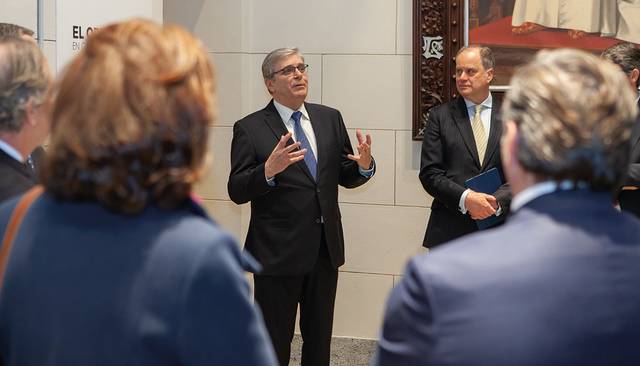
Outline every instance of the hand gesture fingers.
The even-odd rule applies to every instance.
[[[304,155],[306,154],[307,150],[308,149],[299,149],[301,150],[296,150],[292,152],[288,153],[288,156],[290,163],[294,163],[296,162],[304,159]]]
[[[356,161],[362,169],[369,169],[371,164],[372,157],[371,156],[371,137],[368,133],[365,138],[361,132],[358,128],[356,131],[356,135],[358,142],[356,148],[358,152],[358,155],[350,154],[347,155],[347,158],[351,160]]]
[[[265,176],[268,180],[277,174],[283,171],[290,165],[303,159],[307,150],[303,149],[299,150],[300,142],[296,142],[290,145],[286,145],[293,133],[289,132],[281,137],[265,163]]]

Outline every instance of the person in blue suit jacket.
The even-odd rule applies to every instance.
[[[191,197],[192,185],[200,177],[207,150],[208,128],[214,117],[214,73],[203,45],[191,35],[177,26],[162,26],[138,19],[107,26],[93,33],[55,87],[55,100],[51,108],[52,136],[42,176],[45,191],[29,209],[16,236],[0,294],[0,365],[200,365],[275,366],[275,355],[258,310],[253,306],[243,269],[255,266],[249,257],[244,258],[237,243],[204,213]],[[0,208],[1,236],[18,199],[13,198]]]
[[[502,227],[464,237],[411,260],[402,279],[389,298],[378,350],[371,365],[493,365],[640,365],[640,265],[640,221],[630,214],[617,211],[612,204],[614,192],[626,175],[629,158],[629,136],[635,117],[635,97],[624,74],[614,65],[582,51],[566,49],[539,53],[534,60],[516,72],[503,108],[505,125],[501,143],[502,163],[513,193],[511,216]]]
[[[640,217],[640,114],[638,116],[630,137],[631,153],[627,177],[617,196],[618,201],[621,209]],[[601,57],[614,63],[626,74],[631,88],[636,95],[637,106],[640,110],[640,96],[637,91],[640,86],[640,48],[631,43],[623,42],[610,47],[603,52]]]

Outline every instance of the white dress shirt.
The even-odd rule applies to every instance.
[[[554,182],[556,181],[545,181],[543,182],[537,183],[523,190],[513,197],[510,207],[512,212],[514,212],[535,199],[544,195],[549,194],[558,190],[569,190],[577,188],[585,188],[589,186],[586,183],[582,182],[575,183],[570,181]]]
[[[16,160],[21,163],[21,164],[25,162],[25,159],[15,148],[4,141],[0,139],[0,150],[4,151],[5,153]]]
[[[318,152],[315,134],[308,114],[305,107],[304,102],[298,110],[302,113],[300,121],[301,126],[308,140],[317,162],[318,156]],[[295,123],[291,117],[295,111],[281,104],[274,100],[274,104],[287,130],[292,133],[293,140],[298,141],[297,135],[295,137],[294,124]]]
[[[485,132],[485,137],[488,141],[491,126],[492,100],[492,96],[490,92],[488,96],[481,104],[483,108],[481,111],[480,116]],[[466,99],[464,99],[466,105],[469,118],[469,123],[471,124],[475,115],[475,108],[476,104]],[[470,189],[466,189],[462,194],[459,201],[459,209],[462,214],[466,214],[467,210],[465,203],[466,198],[470,191]],[[500,215],[502,211],[499,206],[497,213],[496,211],[496,216]],[[487,150],[489,147],[487,144]]]

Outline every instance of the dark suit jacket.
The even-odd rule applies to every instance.
[[[14,245],[0,301],[0,364],[53,366],[64,365],[155,365],[276,365],[275,357],[260,315],[253,305],[243,269],[245,261],[237,243],[208,218],[198,206],[189,201],[176,210],[164,210],[152,205],[136,216],[111,213],[96,204],[61,202],[45,194],[34,203],[24,219]],[[17,201],[15,197],[0,206],[0,238]]]
[[[636,122],[633,128],[630,141],[631,145],[631,151],[630,166],[628,172],[628,177],[625,185],[632,185],[640,187],[640,115],[638,115]],[[638,104],[638,108],[640,111],[640,100]]]
[[[231,198],[237,205],[251,201],[251,217],[245,247],[263,266],[263,275],[297,275],[304,274],[311,270],[316,261],[323,234],[332,263],[335,269],[344,263],[344,243],[341,216],[338,203],[338,184],[351,189],[361,185],[368,180],[360,174],[357,163],[346,158],[353,150],[341,115],[337,110],[317,104],[304,103],[316,136],[318,155],[318,181],[313,180],[303,160],[276,175],[276,186],[271,188],[265,180],[264,164],[282,135],[286,134],[287,130],[272,101],[263,109],[247,116],[235,124],[231,149],[231,169],[228,185],[228,191]]]
[[[631,186],[640,187],[640,115],[638,115],[636,122],[632,130],[630,141],[631,148],[630,161],[627,177],[623,185],[626,186]],[[619,193],[618,199],[621,208],[626,211],[634,214],[640,218],[640,190],[624,190]],[[640,101],[638,106],[640,110]]]
[[[11,157],[2,150],[0,150],[0,202],[4,201],[11,197],[26,191],[36,184],[36,177],[34,172],[30,168]]]
[[[610,194],[579,190],[553,193],[537,198],[512,214],[506,224],[494,229],[467,236],[413,259],[408,266],[400,284],[395,287],[388,302],[377,358],[371,365],[477,365],[505,366],[552,365],[640,365],[640,287],[637,282],[640,275],[640,222],[635,217],[612,209]]]
[[[449,103],[436,107],[430,111],[423,139],[421,163],[419,177],[424,189],[434,198],[423,243],[424,247],[432,247],[464,235],[478,230],[476,223],[468,214],[463,215],[459,210],[459,200],[466,188],[465,181],[470,178],[495,167],[499,169],[503,182],[499,143],[502,130],[501,122],[498,118],[501,103],[493,97],[490,132],[484,161],[480,163],[466,106],[463,98],[459,97]],[[502,220],[506,216],[510,201],[509,186],[504,185],[494,194],[502,208]]]

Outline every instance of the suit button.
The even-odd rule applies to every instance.
[[[319,188],[315,190],[317,191],[315,192],[320,193],[320,189]]]
[[[319,218],[315,220],[316,224],[320,224],[321,223],[321,219]]]

